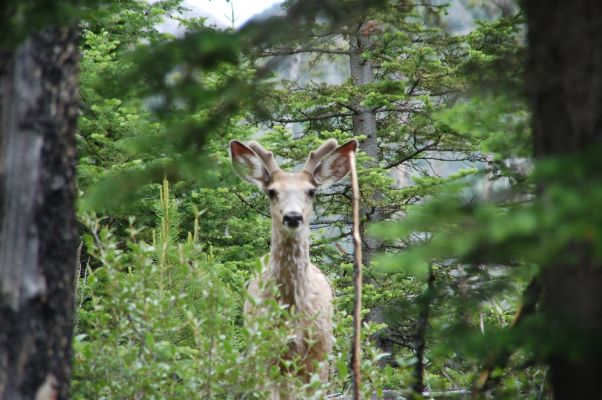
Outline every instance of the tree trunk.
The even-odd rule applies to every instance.
[[[529,60],[527,72],[527,86],[533,109],[534,149],[536,158],[542,159],[558,155],[582,153],[593,148],[599,148],[602,142],[602,4],[599,0],[547,1],[525,0],[529,29]],[[574,261],[555,261],[543,266],[542,284],[543,282],[542,309],[549,320],[560,322],[553,333],[560,335],[572,332],[582,332],[587,336],[556,344],[554,353],[549,356],[552,389],[555,399],[602,399],[602,386],[598,380],[602,375],[602,352],[598,343],[602,335],[602,265],[593,258],[593,243],[578,242],[566,249],[567,254],[573,255]],[[571,347],[586,338],[591,340],[585,353],[572,354]],[[600,171],[589,171],[591,181],[600,186]],[[539,187],[545,195],[545,183]],[[567,190],[575,189],[567,186]]]
[[[2,217],[0,239],[0,399],[68,399],[71,357],[71,341],[74,306],[74,266],[77,244],[77,226],[75,214],[75,173],[76,153],[75,130],[78,111],[77,74],[79,59],[76,33],[73,29],[56,28],[33,34],[13,50],[5,53],[0,77],[2,104],[1,136],[2,140]]]
[[[349,38],[349,54],[351,79],[354,85],[359,88],[374,82],[374,75],[372,62],[363,58],[362,53],[370,49],[370,35],[365,28],[374,22],[368,21],[357,25],[357,29]],[[352,117],[353,136],[366,136],[366,140],[361,143],[360,147],[370,158],[369,167],[378,165],[379,156],[376,112],[361,104],[364,99],[362,95],[353,99],[352,106],[354,110]],[[362,244],[362,265],[369,267],[374,254],[379,250],[380,241],[365,234],[365,228],[369,225],[383,220],[382,214],[378,208],[370,205],[370,203],[378,203],[382,198],[381,193],[377,193],[370,199],[364,199],[360,211],[362,218],[361,230]],[[380,366],[390,365],[394,364],[393,344],[390,338],[391,330],[387,328],[377,333],[372,337],[381,352],[390,354],[390,356],[381,358],[379,362]],[[383,306],[372,308],[367,318],[370,322],[379,323],[385,323],[385,311]]]
[[[364,99],[363,96],[358,96],[352,101],[352,106],[354,110],[352,117],[353,132],[354,136],[365,135],[367,139],[361,143],[361,148],[371,159],[372,166],[378,164],[377,128],[376,113],[369,108],[361,104]],[[374,79],[373,68],[372,64],[370,60],[366,60],[362,57],[362,53],[370,48],[370,37],[364,34],[362,28],[363,24],[361,24],[355,33],[350,35],[349,41],[350,63],[350,72],[353,85],[359,88],[365,85],[373,83]],[[362,247],[363,265],[368,266],[374,253],[376,252],[378,245],[378,241],[364,234],[364,228],[367,223],[382,221],[382,215],[375,209],[371,209],[362,204],[362,209],[361,214],[365,219],[362,225]]]
[[[412,393],[411,398],[422,398],[425,389],[424,378],[424,357],[426,349],[427,334],[431,305],[435,290],[434,286],[435,278],[432,264],[429,264],[429,272],[427,282],[427,288],[417,301],[420,307],[419,316],[417,322],[416,334],[414,343],[416,362],[413,375],[414,380],[412,386]]]

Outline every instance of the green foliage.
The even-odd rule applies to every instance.
[[[408,207],[403,219],[370,227],[370,232],[393,247],[403,248],[403,252],[389,250],[375,261],[376,271],[413,283],[400,298],[398,310],[404,314],[397,319],[402,321],[425,308],[411,302],[426,293],[427,279],[434,278],[435,285],[429,301],[428,369],[426,377],[435,387],[472,386],[478,370],[489,366],[496,355],[507,352],[509,359],[496,366],[491,379],[496,382],[494,398],[525,398],[542,397],[545,386],[545,370],[538,365],[526,367],[530,362],[541,362],[545,349],[557,348],[559,343],[553,338],[554,345],[531,333],[542,330],[542,321],[528,316],[519,327],[511,328],[517,304],[525,300],[522,294],[538,274],[543,258],[562,256],[548,247],[542,247],[541,233],[557,229],[559,220],[543,226],[548,217],[550,201],[545,199],[545,211],[533,199],[535,182],[540,174],[532,175],[529,119],[524,102],[515,91],[521,79],[515,75],[521,69],[508,70],[508,63],[521,64],[519,17],[479,23],[477,28],[467,36],[467,44],[472,45],[463,69],[472,74],[467,82],[473,87],[472,95],[452,107],[435,112],[434,117],[437,122],[469,139],[486,157],[480,171],[466,171],[432,188],[426,200]],[[478,181],[485,182],[485,188],[478,190]],[[433,375],[434,369],[442,372]]]
[[[88,219],[90,234],[86,234],[86,247],[98,264],[94,269],[88,266],[79,291],[78,325],[74,344],[76,352],[73,391],[74,398],[106,397],[111,398],[132,398],[142,395],[146,398],[196,398],[203,393],[210,397],[212,392],[220,389],[220,379],[239,363],[238,356],[244,339],[238,326],[242,304],[241,288],[246,277],[226,267],[217,260],[210,250],[205,251],[195,239],[199,232],[194,232],[186,241],[176,237],[178,217],[166,183],[161,189],[161,198],[156,207],[159,223],[153,235],[156,239],[151,244],[138,238],[142,232],[130,225],[128,238],[123,248],[116,241],[115,236],[95,219]],[[217,346],[222,341],[228,345]]]
[[[312,223],[312,261],[328,274],[336,293],[336,350],[330,362],[333,370],[328,388],[315,381],[305,384],[275,367],[286,348],[293,316],[274,302],[254,322],[243,323],[244,286],[269,248],[270,229],[268,203],[258,189],[239,180],[230,170],[227,142],[261,136],[261,144],[274,151],[283,167],[292,168],[304,161],[309,151],[331,137],[343,143],[353,136],[353,113],[358,104],[376,115],[378,144],[375,154],[357,154],[366,232],[378,237],[379,257],[372,257],[365,271],[364,301],[366,318],[377,322],[364,326],[364,395],[393,388],[411,397],[417,365],[424,364],[427,390],[468,389],[492,349],[517,349],[506,367],[495,372],[501,380],[495,398],[538,396],[546,370],[530,363],[538,350],[508,331],[524,290],[542,260],[540,231],[551,232],[546,240],[553,258],[571,237],[598,238],[597,215],[586,224],[576,222],[595,206],[599,193],[584,180],[581,193],[564,193],[558,185],[542,203],[531,203],[535,179],[531,175],[530,121],[520,92],[524,30],[520,13],[480,22],[467,35],[452,35],[442,27],[446,7],[387,3],[367,7],[363,1],[321,2],[289,2],[289,15],[249,24],[238,32],[212,29],[201,20],[183,21],[191,30],[185,37],[174,38],[156,31],[157,22],[180,7],[176,0],[153,3],[133,0],[109,3],[83,18],[81,92],[83,102],[78,131],[80,208],[100,216],[85,218],[88,267],[80,285],[73,393],[74,398],[266,398],[273,385],[285,385],[310,398],[322,398],[326,392],[349,392],[348,350],[351,336],[352,272],[350,253],[350,192],[345,182],[316,195],[316,218]],[[323,83],[321,66],[332,65],[338,71],[347,71],[350,30],[360,18],[377,22],[378,30],[360,56],[374,65],[374,81],[358,87],[351,79]],[[300,51],[299,75],[287,80],[273,74],[274,66],[288,67],[282,58],[264,62],[266,56]],[[429,315],[425,337],[419,337],[417,322],[428,306]],[[392,343],[386,354],[375,346],[384,337]],[[418,341],[426,342],[424,359],[418,359]],[[358,134],[362,149],[368,136]],[[428,278],[434,277],[434,289],[428,289]],[[368,229],[371,221],[387,222]],[[571,177],[586,173],[575,168]],[[165,179],[173,183],[170,194]]]
[[[317,378],[306,384],[295,377],[296,361],[284,359],[293,333],[294,317],[282,306],[270,299],[261,305],[261,312],[242,324],[242,305],[246,296],[243,283],[249,278],[244,272],[229,267],[217,259],[210,247],[197,242],[199,231],[191,232],[185,240],[178,236],[179,216],[166,180],[160,189],[160,197],[155,206],[157,226],[153,231],[154,242],[148,243],[141,239],[142,230],[129,225],[129,236],[123,244],[94,217],[87,218],[86,246],[95,263],[89,263],[78,289],[78,321],[74,343],[75,351],[75,365],[71,396],[77,399],[100,398],[266,398],[273,387],[281,385],[298,394],[305,393],[304,398],[323,398],[325,391]],[[351,317],[341,312],[337,317],[337,349],[332,361],[337,368],[330,390],[344,390],[348,386],[349,372],[346,366],[351,338]],[[382,378],[375,372],[367,375],[365,388],[366,394],[382,385]],[[364,363],[366,371],[374,370],[371,364],[377,355],[366,342]],[[374,330],[367,325],[363,333],[366,339]],[[281,375],[278,363],[285,365],[289,373]],[[264,282],[268,290],[277,290],[268,282]],[[254,271],[262,267],[258,261]]]

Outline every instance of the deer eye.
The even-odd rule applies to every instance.
[[[310,189],[308,192],[309,197],[313,198],[315,196],[316,190],[314,189]]]
[[[275,199],[277,197],[277,193],[276,190],[272,189],[269,189],[267,193],[269,198],[271,199]]]

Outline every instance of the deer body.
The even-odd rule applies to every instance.
[[[302,171],[297,173],[286,173],[278,167],[272,154],[255,142],[244,144],[234,141],[230,145],[231,155],[235,171],[243,178],[259,186],[269,198],[272,222],[271,250],[269,263],[262,272],[261,280],[274,282],[278,289],[278,301],[297,313],[294,342],[290,345],[290,357],[300,356],[303,367],[301,373],[306,381],[317,371],[324,382],[328,377],[327,359],[332,350],[333,339],[332,332],[332,290],[326,276],[310,262],[309,252],[310,242],[309,220],[312,212],[312,200],[317,188],[326,186],[343,178],[349,172],[349,153],[355,151],[358,143],[354,140],[338,147],[336,141],[331,139],[315,151],[311,153]],[[259,277],[250,282],[248,290],[250,295],[260,299],[271,295],[260,290]],[[253,311],[251,304],[247,302],[244,315],[249,316]]]
[[[295,327],[295,339],[291,346],[291,352],[301,357],[304,369],[303,373],[307,379],[315,372],[316,362],[325,362],[327,357],[332,352],[332,290],[326,276],[309,261],[309,232],[293,236],[281,236],[277,229],[273,227],[270,261],[261,278],[265,282],[271,281],[275,283],[279,290],[279,296],[278,301],[302,317],[297,320],[299,325]],[[248,290],[250,295],[259,298],[263,298],[272,294],[261,292],[258,277],[249,284]],[[321,380],[326,381],[328,377],[328,368],[323,364],[319,372]],[[251,305],[248,301],[245,305],[245,314],[249,315],[253,313]]]

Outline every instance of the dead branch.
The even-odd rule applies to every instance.
[[[359,186],[356,168],[355,157],[355,152],[351,152],[349,157],[351,176],[353,199],[352,205],[353,207],[353,230],[354,252],[354,277],[355,293],[353,317],[354,319],[354,328],[352,345],[351,368],[353,376],[353,399],[360,400],[361,375],[360,364],[361,355],[360,352],[361,328],[361,318],[362,274],[362,257],[360,227],[360,209],[359,205],[360,199]]]

